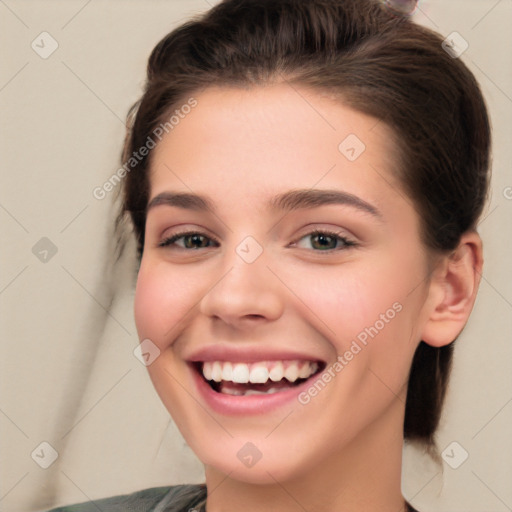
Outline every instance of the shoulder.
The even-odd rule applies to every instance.
[[[188,512],[189,508],[199,504],[206,496],[206,489],[205,485],[177,485],[179,486],[158,487],[141,490],[130,494],[116,496],[70,505],[60,507],[53,509],[47,512],[99,512],[141,512]]]

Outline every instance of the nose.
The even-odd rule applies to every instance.
[[[221,278],[215,281],[199,303],[199,309],[201,313],[213,319],[217,319],[230,326],[239,329],[253,328],[258,325],[277,320],[284,312],[284,292],[280,283],[266,266],[265,258],[261,257],[256,262],[248,263],[235,254],[229,261],[225,263],[224,272],[218,274]]]

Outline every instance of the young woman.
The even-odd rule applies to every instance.
[[[434,438],[448,381],[453,343],[466,323],[474,303],[482,267],[482,243],[475,229],[487,193],[490,137],[486,108],[476,81],[464,64],[443,48],[440,36],[411,22],[402,3],[363,0],[225,0],[198,19],[175,29],[156,46],[149,60],[147,84],[143,97],[132,109],[124,152],[124,193],[120,222],[129,217],[137,239],[140,262],[135,299],[135,317],[143,355],[156,390],[187,442],[205,465],[206,485],[157,488],[60,510],[218,511],[411,511],[400,491],[403,440],[420,443],[436,454]]]

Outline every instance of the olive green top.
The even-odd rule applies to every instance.
[[[182,485],[167,487],[157,487],[135,492],[130,494],[111,497],[68,506],[59,507],[48,512],[205,512],[206,496],[206,485]],[[408,512],[417,512],[408,504]]]
[[[180,485],[179,486],[150,488],[125,495],[110,497],[93,501],[55,508],[48,512],[204,512],[206,499],[206,485]]]

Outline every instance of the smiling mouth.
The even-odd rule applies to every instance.
[[[214,391],[218,393],[237,396],[261,395],[278,393],[292,389],[318,374],[325,367],[325,363],[318,361],[296,360],[286,360],[282,361],[264,361],[249,363],[218,361],[197,362],[195,366],[198,372]]]

